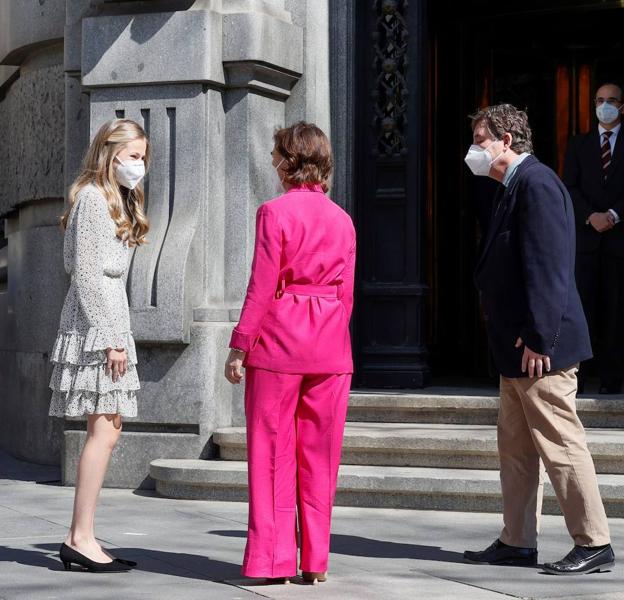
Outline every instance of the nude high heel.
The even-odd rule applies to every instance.
[[[269,585],[287,585],[291,583],[289,577],[279,577],[277,578],[266,578],[266,583]]]
[[[319,572],[307,572],[303,571],[302,574],[303,581],[309,584],[316,585],[327,580],[327,573]]]

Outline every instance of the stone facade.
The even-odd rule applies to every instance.
[[[134,119],[146,127],[153,146],[153,163],[146,184],[151,229],[148,244],[135,252],[127,281],[142,384],[138,418],[128,420],[106,482],[108,486],[151,487],[147,466],[155,458],[207,458],[214,454],[211,438],[215,428],[243,423],[242,388],[228,385],[221,373],[230,331],[239,314],[249,273],[256,207],[270,196],[270,152],[274,128],[301,119],[312,120],[328,131],[332,122],[330,70],[330,13],[349,14],[345,3],[311,0],[175,0],[127,1],[103,0],[0,0],[0,218],[6,219],[0,251],[0,445],[20,457],[42,463],[62,463],[65,484],[72,484],[84,434],[84,420],[49,420],[48,359],[68,281],[62,267],[62,235],[57,225],[65,194],[91,138],[104,121],[119,115]],[[335,176],[341,192],[348,192],[344,169]]]

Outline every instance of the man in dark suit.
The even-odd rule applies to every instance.
[[[499,538],[484,551],[465,551],[465,560],[478,563],[517,565],[537,565],[537,541],[543,489],[543,468],[545,464],[575,546],[561,561],[544,564],[544,570],[553,574],[591,573],[611,566],[614,562],[606,516],[600,496],[593,462],[587,447],[584,430],[575,410],[578,362],[592,357],[588,330],[574,279],[575,237],[573,206],[566,188],[554,172],[532,156],[531,130],[525,113],[506,103],[484,109],[473,116],[473,143],[465,160],[475,175],[488,176],[500,182],[493,215],[475,277],[480,294],[493,362],[501,375],[498,438],[504,526]]]
[[[624,330],[624,224],[620,224],[620,217],[624,218],[624,141],[620,140],[622,93],[621,87],[606,83],[597,90],[595,100],[598,125],[588,134],[576,136],[570,140],[565,161],[563,179],[570,193],[575,211],[577,237],[576,278],[595,351],[601,394],[621,392],[624,363],[624,343],[622,337]],[[585,376],[586,366],[582,365],[579,375],[579,391],[582,392]]]

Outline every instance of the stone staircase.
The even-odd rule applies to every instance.
[[[337,505],[495,512],[500,511],[501,505],[496,438],[497,396],[495,390],[474,390],[443,388],[428,388],[421,392],[401,393],[355,392],[351,394],[336,501]],[[244,501],[247,496],[245,428],[224,428],[215,433],[213,440],[219,449],[219,460],[161,459],[151,462],[150,475],[156,481],[157,492],[166,497]],[[624,395],[598,398],[582,397],[577,400],[577,411],[587,430],[588,443],[595,462],[605,507],[610,516],[624,517]],[[557,514],[558,509],[552,488],[547,481],[545,492],[544,513]]]

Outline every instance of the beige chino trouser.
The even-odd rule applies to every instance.
[[[498,445],[500,461],[500,475],[503,499],[503,529],[499,540],[514,547],[536,548],[542,506],[544,465],[553,486],[569,532],[576,545],[593,546],[608,544],[610,540],[607,518],[600,495],[593,461],[587,446],[584,428],[576,413],[577,365],[568,369],[554,372],[540,378],[500,378],[500,404],[498,422]]]

